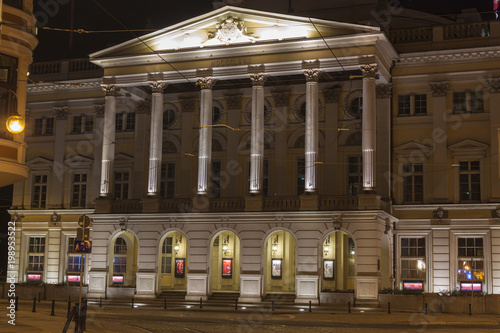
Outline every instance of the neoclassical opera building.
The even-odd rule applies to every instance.
[[[377,27],[301,17],[228,6],[90,55],[90,62],[81,59],[32,65],[32,75],[46,82],[29,86],[27,164],[31,169],[28,181],[16,184],[11,215],[16,222],[16,267],[8,273],[16,275],[19,282],[38,279],[46,283],[76,282],[82,264],[80,256],[71,252],[80,215],[91,216],[92,253],[83,264],[89,297],[113,296],[126,285],[134,289],[135,296],[153,298],[163,292],[185,291],[187,300],[205,299],[218,292],[238,293],[240,301],[259,302],[268,294],[288,294],[298,302],[317,302],[327,291],[353,290],[358,301],[374,302],[383,288],[415,289],[430,293],[458,289],[500,294],[500,181],[498,129],[500,125],[500,26],[498,22],[458,23],[384,31]]]

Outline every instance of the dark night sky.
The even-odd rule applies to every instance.
[[[212,0],[185,0],[181,1],[163,0],[148,0],[144,1],[130,0],[95,0],[103,7],[130,29],[139,29],[150,28],[156,30],[208,12],[213,9]],[[99,50],[133,38],[129,32],[100,33],[84,34],[73,34],[73,41],[71,50],[69,50],[69,33],[67,32],[45,30],[41,28],[38,37],[40,42],[35,52],[34,62],[68,58],[85,57],[91,53]],[[485,18],[492,19],[492,0],[400,0],[402,7],[416,9],[443,15],[459,13],[464,8],[478,8],[479,12],[488,13]],[[74,29],[83,29],[91,31],[101,31],[107,29],[124,29],[116,21],[92,0],[74,0]],[[43,0],[35,0],[34,14],[39,20],[39,25],[52,28],[70,28],[71,6],[70,0],[55,0],[63,4],[49,10],[39,5],[47,2]],[[282,1],[285,11],[288,6],[288,0],[272,0],[276,1]],[[293,0],[291,5],[298,4],[305,0]],[[389,0],[389,3],[398,4],[398,0]],[[147,32],[135,32],[138,36]],[[251,4],[252,0],[247,0],[247,4]]]

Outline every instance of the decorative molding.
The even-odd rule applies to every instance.
[[[498,78],[493,78],[487,79],[487,84],[489,93],[499,93],[500,91],[500,78],[496,77]]]
[[[360,65],[360,68],[364,77],[375,77],[378,70],[378,65],[376,64],[367,64],[363,65]]]
[[[449,83],[445,81],[441,82],[429,82],[429,85],[432,92],[433,97],[442,97],[446,96],[446,95],[448,88]]]
[[[253,86],[263,86],[266,81],[267,81],[268,75],[267,75],[264,73],[252,73],[250,74],[249,75]]]
[[[156,93],[163,94],[164,89],[168,86],[168,83],[164,81],[149,81],[149,85],[150,85],[152,89],[152,93],[154,94]]]
[[[195,108],[195,99],[192,97],[186,97],[184,98],[180,98],[179,100],[181,107],[182,112],[194,112]]]
[[[248,34],[247,29],[243,21],[239,19],[228,16],[221,23],[216,24],[217,32],[208,32],[208,40],[202,43],[206,45],[223,44],[228,45],[233,42],[240,42],[244,41],[255,42],[256,38],[253,34]]]
[[[433,218],[435,219],[439,219],[439,221],[440,223],[442,219],[447,219],[448,217],[448,211],[443,209],[444,208],[439,207],[439,208],[433,211]]]
[[[96,116],[96,118],[103,118],[104,116],[104,111],[105,109],[103,104],[95,104],[94,107],[94,112]]]
[[[290,92],[288,91],[271,91],[275,104],[276,107],[288,107],[290,99]]]
[[[216,84],[217,81],[218,80],[212,77],[202,77],[197,79],[196,85],[200,86],[201,89],[212,89],[215,84]]]
[[[62,107],[53,107],[53,111],[55,116],[57,120],[66,120],[68,116],[69,110],[70,109],[66,106]]]
[[[28,86],[27,91],[31,93],[46,92],[58,91],[69,90],[86,89],[102,87],[100,82],[85,82],[87,83],[67,84],[40,84],[36,85]]]
[[[323,72],[319,69],[304,69],[303,72],[306,78],[306,82],[318,82],[319,78],[322,73]]]
[[[117,96],[120,89],[116,84],[101,84],[101,88],[105,91],[105,95],[108,96]]]
[[[359,112],[355,110],[353,110],[352,105],[353,101],[356,99],[361,98],[362,100],[363,94],[363,93],[361,89],[355,89],[357,90],[353,90],[344,98],[343,109],[345,114],[351,119],[359,119],[363,116],[361,110],[362,104],[359,105]]]
[[[389,84],[377,84],[376,87],[376,97],[377,99],[381,99],[390,98],[392,95],[392,88],[393,84],[391,83],[387,83]]]
[[[326,103],[337,103],[339,102],[340,92],[340,87],[334,86],[336,87],[333,87],[327,88],[323,90],[323,94]]]
[[[469,61],[477,61],[480,59],[489,59],[500,58],[500,51],[494,50],[487,51],[469,52],[459,53],[455,52],[450,54],[443,54],[423,56],[411,56],[413,55],[402,56],[399,60],[399,64],[430,64],[451,63],[451,62],[455,63],[466,60]]]
[[[241,95],[227,95],[225,97],[228,108],[228,110],[239,110],[241,109],[241,105],[242,97]]]

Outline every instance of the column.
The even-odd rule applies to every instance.
[[[92,201],[99,197],[100,190],[101,172],[102,145],[103,139],[104,117],[104,105],[100,104],[94,105],[95,122],[96,122],[95,126],[94,147],[94,162],[93,169],[92,192]]]
[[[102,160],[101,171],[100,194],[101,197],[110,197],[113,195],[111,186],[112,180],[114,160],[115,150],[115,136],[116,96],[120,88],[113,84],[101,84],[102,87],[105,92],[105,107],[104,122],[103,137]]]
[[[448,202],[447,168],[447,143],[446,134],[447,130],[446,95],[448,88],[448,82],[431,82],[429,84],[432,91],[433,129],[433,133],[432,135],[434,143],[433,158],[434,159],[433,168],[434,198],[432,198],[432,202]]]
[[[316,178],[316,163],[318,148],[318,80],[321,73],[320,69],[307,69],[303,71],[306,78],[306,104],[305,127],[305,192],[313,193],[317,191]]]
[[[264,160],[264,84],[268,77],[263,73],[253,73],[249,75],[252,82],[252,108],[251,131],[250,171],[250,193],[256,194],[260,194],[262,190],[263,158]]]
[[[64,204],[63,187],[65,179],[66,171],[64,163],[66,126],[69,108],[67,107],[54,107],[53,109],[55,117],[54,140],[54,155],[52,183],[48,208],[63,208]],[[68,183],[67,187],[70,187]]]
[[[376,187],[375,175],[376,169],[376,157],[375,153],[376,147],[376,112],[375,77],[378,67],[376,64],[369,64],[367,65],[361,65],[360,67],[363,74],[363,92],[362,115],[362,147],[363,169],[363,187],[364,191],[375,191]]]
[[[167,84],[164,81],[158,80],[156,81],[150,81],[149,83],[152,89],[151,121],[150,144],[148,183],[148,196],[158,196],[160,193],[159,185],[161,174],[162,143],[163,129],[163,91]]]
[[[491,201],[498,202],[500,199],[500,161],[499,157],[500,149],[499,145],[500,137],[500,115],[498,112],[494,112],[500,103],[500,78],[492,78],[487,80],[487,85],[490,96],[489,100],[490,102],[489,108],[490,122],[490,128],[491,162]]]
[[[287,173],[288,137],[287,129],[288,123],[288,107],[290,99],[290,91],[273,91],[272,94],[274,101],[275,108],[274,113],[275,120],[274,124],[275,146],[275,153],[274,168],[272,168],[274,177],[275,193],[271,193],[271,195],[284,196],[288,193],[287,188],[288,183],[287,180]]]
[[[216,82],[216,79],[212,77],[204,77],[198,79],[197,83],[201,88],[200,120],[199,141],[198,172],[198,180],[197,195],[203,195],[207,194],[208,190],[209,173],[211,160],[211,154],[212,132],[211,128],[212,118],[212,88]]]
[[[339,134],[338,129],[338,115],[340,87],[332,87],[324,90],[323,95],[325,99],[325,142],[326,140],[325,149],[325,167],[326,176],[324,179],[324,192],[322,191],[325,195],[338,195],[338,138]]]
[[[376,175],[377,193],[383,198],[390,198],[391,180],[391,107],[392,83],[387,84],[380,84],[376,85],[376,97],[377,101],[376,108],[376,158],[379,166],[376,171]],[[414,93],[411,98],[414,100]]]

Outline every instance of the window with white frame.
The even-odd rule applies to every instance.
[[[68,252],[67,273],[70,274],[75,274],[80,273],[83,267],[82,266],[82,262],[84,266],[85,260],[85,256],[83,256],[83,260],[81,254],[73,252],[74,246],[75,237],[69,237],[68,240]]]
[[[398,113],[400,116],[403,115],[410,115],[410,95],[399,95],[398,98]]]
[[[453,92],[453,113],[478,112],[484,112],[484,102],[483,91],[479,90],[472,91],[468,90],[463,92]]]
[[[423,202],[423,163],[404,163],[403,166],[403,198],[404,202],[408,203],[417,202]]]
[[[46,204],[47,196],[47,182],[48,176],[46,175],[34,175],[33,180],[32,203],[32,208],[45,208]]]
[[[115,172],[114,175],[114,197],[117,199],[128,199],[129,193],[129,172]]]
[[[401,270],[401,280],[414,280],[425,281],[426,275],[426,261],[425,238],[411,237],[402,237],[400,250],[401,250],[400,260]]]
[[[348,195],[355,195],[359,194],[362,188],[362,156],[348,156],[347,160],[348,160],[347,170],[348,178],[347,176],[348,182]]]
[[[81,115],[77,116],[73,116],[72,132],[73,134],[88,133],[92,133],[93,131],[93,117],[89,115]]]
[[[126,272],[127,258],[127,245],[125,241],[122,237],[118,237],[115,241],[114,247],[113,268],[113,274],[125,274]]]
[[[453,95],[453,112],[456,113],[462,113],[466,112],[466,92],[454,92]]]
[[[28,256],[28,264],[27,271],[30,272],[39,272],[39,273],[44,271],[45,246],[45,237],[29,237]]]
[[[163,198],[175,198],[175,189],[176,171],[176,167],[175,162],[168,162],[162,164],[161,174],[161,178],[160,193]]]
[[[87,173],[79,173],[73,175],[72,195],[71,204],[71,208],[85,208],[86,203],[87,185]]]
[[[465,202],[470,201],[476,202],[480,201],[481,197],[480,182],[480,161],[461,161],[459,164],[459,197],[461,202]]]
[[[427,115],[427,94],[410,94],[408,95],[398,95],[398,116],[421,115]]]
[[[115,116],[115,131],[118,132],[134,131],[135,129],[135,113],[128,113],[122,112],[124,113],[117,113]]]
[[[46,118],[48,117],[41,117],[43,118],[38,118],[34,120],[34,125],[33,136],[49,136],[54,135],[54,118],[52,117]]]
[[[458,266],[457,279],[461,289],[469,290],[468,288],[464,288],[463,284],[468,282],[473,283],[482,283],[485,277],[484,262],[483,237],[460,237],[457,239],[458,255]],[[476,292],[476,288],[474,285],[474,289]],[[482,289],[481,285],[480,289]]]
[[[415,98],[414,105],[414,114],[417,115],[426,115],[427,113],[427,95],[425,94],[415,94],[414,97]]]
[[[164,274],[170,274],[172,271],[172,250],[173,238],[171,237],[167,237],[164,241],[162,245],[162,256],[161,273]]]

